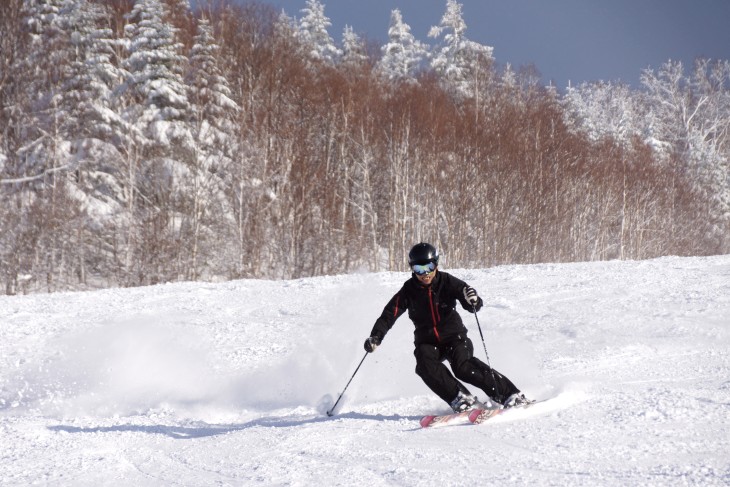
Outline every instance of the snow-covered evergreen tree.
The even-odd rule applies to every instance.
[[[493,64],[493,48],[467,39],[465,35],[466,27],[462,13],[462,5],[455,0],[447,0],[446,12],[443,16],[439,25],[431,28],[428,36],[436,39],[443,37],[439,45],[433,50],[431,58],[431,68],[440,75],[445,86],[452,89],[456,93],[463,96],[474,97],[486,82]]]
[[[307,46],[303,45],[300,37],[299,26],[298,22],[295,18],[288,15],[282,10],[276,19],[273,24],[273,38],[278,49],[298,59],[308,59]]]
[[[20,253],[23,245],[34,247],[35,257],[22,262],[23,256],[13,260],[10,279],[17,281],[18,272],[27,273],[31,279],[42,280],[49,291],[56,288],[58,280],[78,279],[85,280],[85,264],[83,259],[68,262],[68,255],[84,255],[86,221],[82,206],[85,197],[78,190],[74,176],[78,176],[72,148],[77,134],[76,113],[66,101],[69,87],[79,56],[74,43],[82,35],[75,30],[77,14],[82,7],[80,0],[26,0],[22,6],[26,40],[24,56],[19,56],[12,73],[21,80],[13,94],[13,105],[8,124],[17,135],[18,142],[10,156],[8,172],[11,178],[3,181],[12,183],[16,216],[13,241],[6,241],[7,246]]]
[[[129,16],[130,23],[126,27],[125,31],[128,41],[128,56],[123,65],[130,74],[126,84],[126,92],[132,99],[126,110],[127,120],[146,136],[148,148],[155,148],[154,152],[161,153],[192,149],[192,140],[188,125],[191,115],[191,110],[183,77],[187,58],[179,53],[182,47],[175,39],[175,29],[166,20],[166,9],[161,0],[138,0]]]
[[[343,33],[343,50],[342,63],[346,66],[360,66],[368,62],[367,50],[364,42],[353,30],[351,26],[345,26]]]
[[[17,150],[17,164],[13,173],[31,178],[40,183],[45,179],[54,177],[52,174],[65,167],[68,161],[66,140],[62,131],[63,116],[59,108],[61,87],[68,75],[68,67],[73,54],[64,25],[65,19],[61,10],[75,7],[75,0],[25,0],[23,7],[24,22],[30,40],[26,57],[18,60],[19,66],[15,66],[15,73],[25,79],[22,93],[18,93],[18,102],[23,107],[16,112],[18,127],[22,126],[24,134],[24,146]]]
[[[388,33],[388,43],[382,47],[382,56],[377,66],[378,71],[386,78],[393,81],[397,80],[414,81],[417,73],[422,69],[424,60],[428,58],[428,50],[426,45],[419,41],[411,34],[409,25],[404,22],[400,10],[396,9],[392,11]]]
[[[123,88],[123,95],[127,104],[124,115],[131,128],[130,134],[142,136],[127,151],[127,214],[130,219],[125,245],[124,268],[126,275],[138,282],[159,282],[185,275],[185,259],[183,255],[187,244],[180,233],[180,225],[194,198],[185,182],[192,179],[191,170],[195,163],[196,146],[190,127],[192,112],[184,79],[187,57],[181,54],[182,46],[176,39],[176,30],[167,19],[168,10],[161,0],[138,0],[128,17],[130,22],[125,29],[128,56],[122,64],[130,74]]]
[[[191,176],[185,182],[192,197],[192,205],[187,215],[189,222],[188,228],[191,235],[189,248],[190,260],[187,278],[196,279],[202,270],[200,255],[205,248],[210,248],[211,244],[204,245],[204,235],[214,233],[211,227],[232,217],[233,213],[223,192],[231,183],[232,162],[238,151],[235,118],[241,109],[233,99],[227,80],[222,74],[218,61],[219,47],[215,41],[210,23],[205,18],[198,21],[198,29],[190,55],[190,68],[187,78],[194,115],[193,128],[197,149]]]
[[[220,48],[215,41],[209,21],[202,18],[198,24],[198,30],[190,55],[190,68],[186,80],[190,90],[190,99],[194,116],[198,146],[206,154],[206,159],[218,160],[222,157],[230,159],[232,155],[232,148],[235,144],[235,119],[241,107],[232,99],[232,93],[227,80],[223,75],[218,62]],[[210,162],[205,164],[210,167]]]
[[[81,2],[76,8],[67,11],[70,39],[75,56],[70,65],[69,75],[64,85],[63,104],[70,116],[67,121],[71,126],[70,131],[77,137],[93,137],[104,140],[111,141],[117,137],[123,124],[121,118],[112,105],[114,101],[114,90],[125,81],[126,73],[120,66],[116,54],[120,41],[116,39],[110,27],[105,25],[108,13],[104,4],[89,2]]]
[[[51,62],[65,60],[59,56],[68,55],[68,40],[65,35],[64,28],[64,19],[61,12],[64,8],[71,8],[77,3],[72,0],[24,0],[23,9],[24,21],[30,41],[27,59],[20,61],[33,69],[25,83],[29,91],[35,94],[35,100],[44,103],[48,102],[50,88],[56,87],[62,78],[63,68]]]
[[[123,145],[123,135],[127,133],[126,126],[115,105],[114,90],[123,82],[125,75],[116,58],[116,52],[120,42],[106,24],[109,14],[106,4],[90,2],[71,4],[67,2],[61,12],[73,55],[68,66],[68,71],[59,94],[59,109],[62,114],[61,126],[68,142],[69,160],[69,169],[73,171],[70,186],[74,196],[97,222],[114,214],[124,198],[120,182],[123,165],[119,147]]]
[[[331,64],[338,62],[342,55],[342,51],[336,46],[327,29],[331,26],[330,19],[325,15],[324,11],[325,5],[318,0],[307,0],[305,8],[300,11],[304,14],[299,23],[299,29],[298,34],[301,42],[305,48],[310,59]]]

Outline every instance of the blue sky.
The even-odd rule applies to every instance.
[[[637,88],[642,70],[648,67],[656,68],[669,59],[680,60],[691,66],[695,58],[730,59],[730,0],[461,0],[468,38],[495,48],[494,55],[499,64],[511,63],[514,67],[534,64],[547,84],[552,81],[559,89],[585,81],[623,81]],[[329,34],[339,43],[344,25],[350,25],[357,32],[382,43],[386,41],[391,9],[399,8],[412,33],[420,40],[429,41],[427,35],[431,26],[438,24],[445,10],[446,0],[321,0],[332,23]],[[305,0],[259,0],[298,18],[306,4]]]

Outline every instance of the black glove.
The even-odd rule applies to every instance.
[[[379,336],[375,335],[370,337],[365,341],[364,346],[365,350],[369,353],[370,353],[374,352],[377,347],[381,344],[381,340],[382,340]]]
[[[463,293],[466,301],[472,306],[473,310],[477,311],[481,308],[483,303],[481,299],[478,295],[475,289],[469,286],[467,286],[463,289]]]

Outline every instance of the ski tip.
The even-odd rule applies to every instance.
[[[422,428],[426,428],[426,427],[430,426],[433,420],[436,416],[434,415],[426,415],[428,416],[424,416],[420,421],[420,424]]]

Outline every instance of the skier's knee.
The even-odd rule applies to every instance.
[[[472,383],[475,381],[479,382],[483,382],[486,375],[489,371],[488,366],[473,356],[472,358],[459,364],[459,365],[454,371],[455,376],[459,379]]]
[[[460,380],[468,382],[474,382],[472,381],[478,377],[478,371],[473,365],[470,361],[464,361],[455,368],[454,373],[456,377]]]

